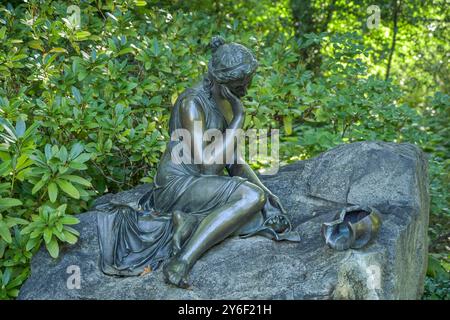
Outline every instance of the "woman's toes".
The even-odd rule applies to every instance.
[[[179,287],[186,289],[189,288],[189,284],[187,280],[187,279],[184,278],[182,279],[181,280]]]
[[[166,282],[182,288],[187,288],[189,285],[187,279],[188,268],[187,263],[178,259],[174,258],[169,261],[163,268],[163,272]]]

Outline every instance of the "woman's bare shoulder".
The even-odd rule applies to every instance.
[[[204,120],[204,115],[205,117],[204,111],[202,107],[201,102],[196,93],[192,93],[190,94],[186,94],[180,102],[179,110],[182,120],[191,121]]]

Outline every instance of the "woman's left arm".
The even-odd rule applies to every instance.
[[[251,168],[247,163],[235,163],[227,166],[228,173],[229,171],[230,176],[239,176],[248,179],[252,183],[256,185],[262,189],[266,194],[271,205],[280,210],[284,214],[286,214],[286,211],[280,201],[278,197],[274,194],[262,183],[257,175]]]

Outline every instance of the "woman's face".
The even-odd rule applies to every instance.
[[[225,84],[232,93],[236,96],[240,98],[244,97],[247,93],[248,88],[251,84],[251,82],[253,77],[251,76],[245,78],[233,81]]]

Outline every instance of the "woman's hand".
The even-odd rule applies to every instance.
[[[242,119],[245,115],[245,111],[242,103],[239,98],[230,91],[229,88],[224,85],[220,85],[220,89],[222,96],[228,100],[231,106],[233,113],[235,117],[242,117]]]
[[[286,214],[286,211],[283,206],[280,200],[277,196],[272,193],[269,193],[267,196],[268,199],[270,204],[274,207],[280,210],[282,214]]]

